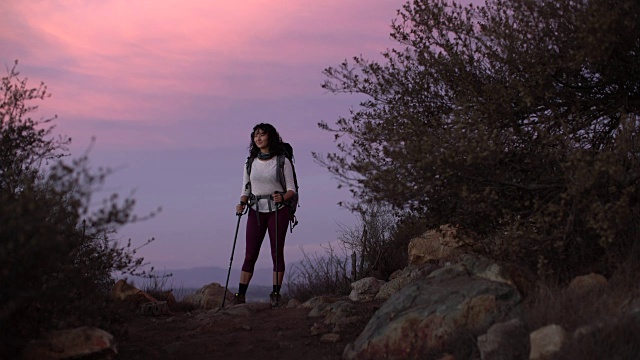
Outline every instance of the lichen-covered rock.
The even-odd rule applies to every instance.
[[[495,322],[508,317],[520,303],[520,297],[516,289],[508,284],[496,282],[469,275],[463,271],[442,272],[439,276],[432,274],[428,278],[418,279],[391,297],[374,315],[356,341],[345,348],[343,359],[396,359],[419,358],[432,350],[439,350],[446,341],[457,331],[462,328],[484,331]]]

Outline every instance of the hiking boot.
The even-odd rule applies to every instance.
[[[280,305],[281,295],[278,293],[274,293],[273,291],[270,295],[270,300],[271,306],[272,308],[279,307]]]
[[[240,294],[236,293],[234,296],[233,303],[234,305],[245,304],[246,302],[246,297],[244,294]]]

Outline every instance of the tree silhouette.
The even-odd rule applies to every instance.
[[[448,222],[471,234],[475,246],[494,257],[517,262],[543,274],[566,276],[596,268],[611,270],[636,247],[638,234],[638,131],[640,108],[640,5],[636,0],[611,1],[601,0],[556,1],[546,0],[489,0],[482,6],[465,6],[444,0],[413,0],[404,5],[393,24],[391,36],[399,46],[384,53],[384,61],[371,61],[360,57],[326,69],[324,88],[334,93],[356,93],[368,96],[350,114],[332,125],[322,122],[319,127],[335,134],[338,152],[314,156],[361,200],[389,203],[422,219],[431,229]]]

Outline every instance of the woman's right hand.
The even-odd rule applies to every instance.
[[[245,209],[246,204],[243,204],[241,203],[236,205],[236,214],[243,214]]]

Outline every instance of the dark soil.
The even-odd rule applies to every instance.
[[[355,315],[359,316],[361,320],[344,327],[338,332],[341,339],[334,343],[321,341],[321,335],[311,335],[311,329],[315,323],[321,324],[325,317],[308,317],[310,308],[280,308],[272,309],[266,304],[245,304],[247,314],[227,314],[215,311],[175,312],[168,315],[156,316],[133,315],[127,322],[128,335],[118,340],[118,359],[266,359],[291,360],[340,359],[346,345],[355,340],[382,302],[355,303]],[[326,332],[332,331],[327,327]]]

